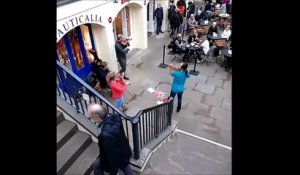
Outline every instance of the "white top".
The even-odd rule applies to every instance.
[[[229,29],[227,30],[226,28],[221,35],[221,38],[225,38],[228,39],[229,38],[231,34],[231,30]]]
[[[209,44],[208,40],[205,40],[205,41],[201,43],[201,45],[203,48],[204,54],[205,52],[206,56],[209,50]]]

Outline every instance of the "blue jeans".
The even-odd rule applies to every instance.
[[[117,108],[120,109],[124,108],[125,107],[124,102],[124,100],[123,96],[119,98],[117,98],[115,99],[116,105]]]
[[[102,169],[100,165],[100,159],[97,159],[93,161],[92,166],[94,171],[94,175],[104,175],[104,171]],[[132,169],[131,169],[129,165],[125,168],[120,170],[125,174],[123,175],[133,175]],[[117,175],[118,171],[116,172],[110,172],[110,175]]]
[[[177,108],[177,112],[178,112],[181,110],[182,96],[183,92],[176,93],[171,90],[171,92],[170,96],[173,97],[173,100],[177,93],[178,103]],[[173,102],[174,104],[174,99]]]

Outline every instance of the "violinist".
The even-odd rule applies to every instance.
[[[176,112],[179,112],[181,109],[182,97],[183,91],[184,93],[186,79],[189,78],[189,74],[187,69],[188,65],[188,63],[184,62],[180,64],[180,66],[169,65],[170,70],[169,73],[173,78],[173,81],[170,96],[174,98],[177,95],[178,100]],[[172,106],[174,105],[174,100],[172,101],[173,105]],[[172,110],[173,112],[173,109]]]
[[[115,44],[115,48],[117,59],[121,67],[121,71],[120,69],[119,73],[124,73],[124,78],[125,80],[129,80],[129,78],[125,76],[126,66],[126,54],[128,53],[130,44],[129,43],[129,39],[124,38],[122,34],[118,34],[117,36],[117,40]]]

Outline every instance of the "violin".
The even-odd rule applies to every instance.
[[[174,66],[176,65],[169,64],[169,68],[173,70],[181,70],[181,66]]]
[[[124,38],[120,40],[121,44],[126,45],[127,45],[130,40],[132,40],[132,38]]]

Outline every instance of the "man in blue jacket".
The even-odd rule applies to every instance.
[[[98,144],[100,153],[100,157],[93,162],[92,166],[94,171],[94,175],[104,175],[104,171],[106,172],[110,172],[111,175],[117,175],[119,168],[123,171],[124,175],[134,175],[129,165],[129,160],[132,154],[130,146],[125,134],[121,118],[119,114],[113,113],[109,114],[106,109],[102,106],[98,104],[92,104],[88,106],[88,114],[89,118],[93,120],[98,126],[99,133],[98,138]]]
[[[161,30],[162,23],[163,17],[163,7],[162,9],[160,2],[159,4],[158,2],[157,7],[155,10],[154,14],[156,18],[157,22],[157,27],[156,32],[158,36],[159,33],[163,33]]]

